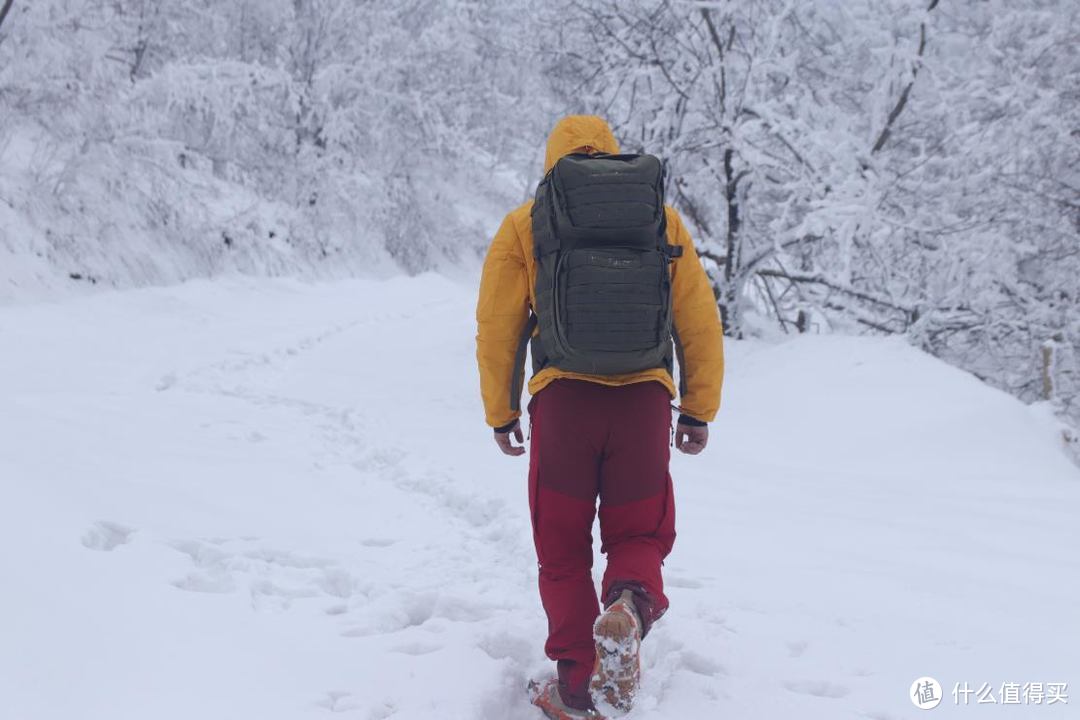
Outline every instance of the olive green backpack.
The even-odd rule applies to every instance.
[[[659,159],[650,155],[571,154],[560,159],[538,186],[532,211],[532,225],[536,263],[536,304],[522,340],[531,339],[534,372],[550,365],[571,372],[599,375],[617,375],[652,368],[672,368],[672,313],[669,262],[681,254],[681,247],[668,245],[664,204],[664,167]],[[520,395],[520,379],[511,394],[514,402]],[[517,368],[523,364],[525,345],[522,341]],[[533,328],[539,325],[539,334],[533,337]]]

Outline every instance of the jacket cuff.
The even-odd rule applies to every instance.
[[[678,424],[694,427],[702,427],[707,425],[707,422],[697,419],[684,413],[679,415]]]
[[[494,428],[494,432],[501,434],[507,433],[513,430],[519,423],[519,419],[515,418],[515,419],[508,423],[504,425]]]

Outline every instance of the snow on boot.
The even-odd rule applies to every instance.
[[[640,647],[642,635],[642,623],[633,601],[633,593],[626,589],[600,616],[594,624],[594,638],[596,645],[596,663],[590,685],[590,692],[593,700],[598,706],[607,705],[623,713],[631,710],[640,682]]]
[[[586,710],[571,708],[565,705],[558,692],[558,679],[550,679],[544,684],[534,680],[530,682],[528,687],[532,704],[541,709],[549,720],[606,720],[596,710]]]

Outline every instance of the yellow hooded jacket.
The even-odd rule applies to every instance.
[[[536,273],[529,201],[507,214],[488,251],[483,268],[477,311],[477,357],[487,424],[493,427],[503,427],[522,414],[511,407],[511,386],[523,369],[517,366],[517,347],[535,300]],[[683,255],[671,262],[672,302],[675,329],[682,343],[686,391],[680,402],[681,412],[707,423],[714,418],[719,408],[724,367],[721,322],[711,286],[679,214],[669,205],[666,209],[668,243],[683,247]],[[619,152],[619,147],[607,123],[597,116],[569,116],[558,122],[547,142],[545,173],[563,156],[576,151]],[[549,366],[534,374],[527,389],[533,396],[557,378],[579,379],[614,386],[649,381],[662,382],[674,399],[677,394],[674,380],[664,367],[622,375],[602,376],[568,372]]]

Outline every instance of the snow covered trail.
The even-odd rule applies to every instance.
[[[61,303],[0,308],[0,720],[396,718],[538,720],[523,696],[526,679],[552,671],[541,651],[546,625],[537,601],[523,459],[499,456],[481,420],[473,355],[473,288],[438,276],[325,284],[235,280],[112,294]],[[953,706],[953,684],[1060,682],[1080,688],[1080,474],[1058,450],[1052,431],[1018,402],[898,342],[847,338],[805,338],[776,345],[732,346],[724,409],[705,456],[674,459],[680,537],[665,570],[673,608],[645,644],[646,684],[633,720],[694,717],[900,720],[921,715],[907,697],[914,678],[932,675],[946,688],[937,716],[1077,718],[1079,703],[991,709]]]

